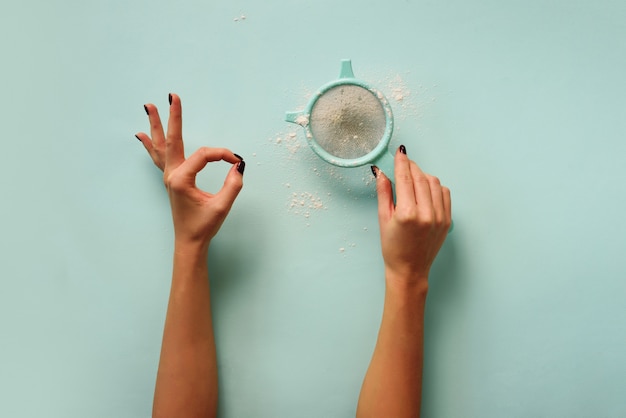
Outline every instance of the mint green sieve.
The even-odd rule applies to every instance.
[[[314,95],[302,111],[286,112],[285,121],[303,126],[308,144],[319,157],[331,164],[343,167],[356,167],[368,164],[377,166],[393,183],[394,179],[394,158],[388,149],[394,126],[393,115],[390,105],[383,93],[354,76],[351,60],[342,60],[339,78],[321,87]]]
[[[394,183],[394,157],[388,149],[394,126],[393,114],[388,101],[382,92],[354,76],[351,60],[341,60],[341,69],[339,78],[321,87],[313,96],[303,110],[286,113],[285,120],[303,127],[309,145],[319,157],[331,164],[343,167],[356,167],[368,164],[376,166]],[[454,228],[452,224],[449,233]]]

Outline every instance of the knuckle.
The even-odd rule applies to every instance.
[[[207,160],[207,161],[211,159],[213,154],[214,154],[214,148],[209,147],[205,146],[203,146],[198,149],[198,151],[203,159]]]
[[[427,227],[429,228],[435,225],[436,221],[436,220],[435,216],[431,213],[425,213],[427,214],[422,214],[419,219],[419,222],[418,222],[421,227]]]
[[[213,208],[214,213],[219,217],[222,217],[227,215],[230,209],[230,204],[227,202],[223,200],[219,200],[214,203]]]
[[[427,177],[430,183],[434,185],[440,186],[441,184],[441,183],[438,177],[430,175],[427,176]]]
[[[428,185],[429,183],[429,179],[426,175],[422,173],[419,173],[415,175],[415,181],[417,184],[424,185]]]
[[[434,217],[433,219],[433,223],[437,228],[441,228],[446,225],[445,224],[446,220],[445,216],[441,213],[437,213]]]
[[[243,181],[241,180],[237,181],[233,181],[232,186],[231,186],[234,190],[238,192],[242,190],[243,186]]]
[[[216,214],[219,216],[223,215],[227,212],[226,207],[222,202],[217,202],[213,204],[213,208],[212,208],[215,214]]]
[[[170,134],[166,136],[165,140],[165,144],[167,148],[169,148],[173,146],[177,146],[182,140],[182,136],[179,134]]]
[[[237,177],[233,176],[228,176],[225,182],[225,187],[237,193],[243,188],[243,181],[242,176]]]
[[[400,173],[396,178],[396,182],[402,183],[405,184],[410,184],[414,181],[413,180],[411,176],[410,173]]]
[[[417,212],[415,208],[405,208],[396,212],[398,222],[403,225],[405,225],[415,223],[418,218],[418,216]]]

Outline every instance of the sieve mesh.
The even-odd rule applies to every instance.
[[[377,97],[369,90],[360,86],[348,84],[344,84],[330,89],[320,96],[311,110],[309,124],[314,140],[326,151],[333,156],[345,159],[353,159],[361,157],[372,151],[382,139],[385,132],[386,124],[385,111]]]

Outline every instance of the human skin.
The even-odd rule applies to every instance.
[[[163,129],[157,108],[152,104],[144,105],[150,121],[150,135],[140,132],[135,136],[142,142],[156,166],[163,170],[163,178],[170,200],[175,237],[171,288],[165,322],[153,404],[153,417],[215,417],[217,412],[218,388],[216,353],[211,310],[207,255],[211,240],[217,233],[242,187],[245,162],[238,156],[227,149],[202,147],[185,159],[182,132],[182,111],[180,97],[171,93],[167,131]],[[214,194],[203,191],[196,187],[195,180],[197,173],[203,169],[207,163],[221,160],[232,164],[221,190]]]
[[[420,417],[423,359],[424,314],[430,268],[446,237],[451,225],[451,199],[449,189],[442,186],[436,177],[426,174],[406,156],[406,148],[402,145],[395,154],[396,204],[394,204],[392,186],[386,176],[376,168],[372,168],[377,180],[378,210],[382,251],[385,268],[385,290],[383,314],[375,349],[361,389],[357,409],[357,418],[379,417],[410,418]]]

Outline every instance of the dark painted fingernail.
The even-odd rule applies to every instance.
[[[400,145],[399,150],[401,153],[406,155],[407,154],[406,149],[407,148],[403,145]]]
[[[375,178],[379,177],[378,176],[378,168],[376,166],[372,165],[371,168],[372,173]]]
[[[243,175],[245,168],[245,161],[241,160],[238,164],[237,162],[237,171],[242,175]]]
[[[149,111],[147,105],[144,105],[144,109],[147,115],[149,115]]]
[[[135,135],[135,136],[137,139],[138,140],[141,142],[141,140],[138,135]]]
[[[232,154],[239,159],[243,161],[243,157],[242,157],[239,155],[235,153]]]
[[[169,103],[171,106],[172,102],[172,96],[171,92],[168,96]]]

